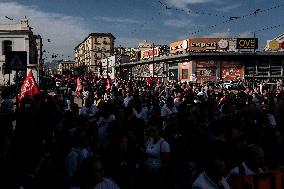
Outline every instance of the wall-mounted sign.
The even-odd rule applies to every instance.
[[[186,40],[184,40],[182,44],[182,48],[186,50],[188,47],[188,41]]]
[[[191,42],[191,47],[197,47],[209,49],[216,49],[217,45],[217,43],[215,42],[196,42],[198,43],[193,42],[192,44]]]
[[[223,52],[224,51],[228,51],[229,43],[229,39],[219,38],[190,38],[189,40],[188,38],[189,45],[188,50],[193,52],[196,51],[219,51]]]
[[[170,45],[170,53],[175,54],[183,54],[189,52],[205,52],[209,51],[220,52],[236,52],[237,39],[235,38],[189,38],[185,40],[172,42]]]
[[[239,49],[258,49],[258,38],[237,38],[237,44],[236,48]]]
[[[235,80],[239,78],[243,79],[244,73],[243,67],[240,63],[236,62],[230,62],[225,61],[221,62],[221,68],[220,72],[221,74],[221,78],[223,78],[223,80]]]
[[[222,39],[218,42],[219,47],[222,49],[223,49],[227,48],[229,44],[228,40]]]
[[[157,47],[153,49],[144,50],[146,51],[141,51],[141,59],[148,59],[150,58],[159,56],[159,47]]]
[[[271,40],[267,40],[267,44],[264,50],[267,51],[274,51],[283,52],[284,50],[284,33],[279,36]]]

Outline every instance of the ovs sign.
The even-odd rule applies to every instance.
[[[240,49],[258,49],[258,39],[256,38],[237,38],[237,47],[235,48]]]

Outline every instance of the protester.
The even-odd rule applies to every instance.
[[[60,78],[63,86],[73,81],[77,81],[77,95],[83,95],[85,99],[73,98],[74,91],[68,88],[62,90],[58,93],[45,93],[39,90],[36,85],[23,85],[35,87],[33,92],[27,87],[19,93],[16,104],[20,104],[16,109],[12,104],[11,100],[2,93],[5,100],[0,108],[9,114],[2,114],[1,128],[6,131],[0,134],[6,138],[0,141],[8,147],[0,153],[1,165],[5,165],[1,175],[8,180],[12,177],[15,181],[14,186],[28,188],[68,188],[72,187],[87,188],[167,188],[181,189],[186,188],[228,188],[228,184],[224,176],[228,176],[228,182],[232,174],[247,175],[278,168],[283,165],[284,101],[284,95],[281,86],[271,90],[263,81],[256,84],[255,90],[249,86],[241,87],[237,90],[229,90],[222,88],[221,82],[213,88],[208,84],[200,84],[189,82],[170,82],[166,84],[160,83],[154,78],[124,80],[118,77],[114,81],[96,77],[94,73],[89,72],[79,77]],[[102,162],[92,155],[100,155],[106,170],[102,170]],[[51,175],[54,182],[48,181],[47,175]],[[26,82],[32,81],[30,77]]]

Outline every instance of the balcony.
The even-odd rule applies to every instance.
[[[110,45],[110,42],[106,41],[103,41],[103,44],[106,45]]]

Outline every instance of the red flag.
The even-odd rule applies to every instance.
[[[77,83],[76,92],[77,96],[80,96],[82,88],[82,86],[80,78],[78,76],[76,83]]]
[[[146,81],[148,85],[152,85],[153,81],[151,75],[148,79],[147,77],[147,81]]]
[[[21,87],[21,91],[19,95],[18,93],[19,105],[21,105],[21,102],[24,97],[28,95],[32,97],[33,96],[36,94],[40,94],[40,90],[37,84],[33,75],[32,70],[30,70],[23,83]]]
[[[111,80],[107,79],[106,84],[106,90],[109,92],[111,88],[110,81]]]

